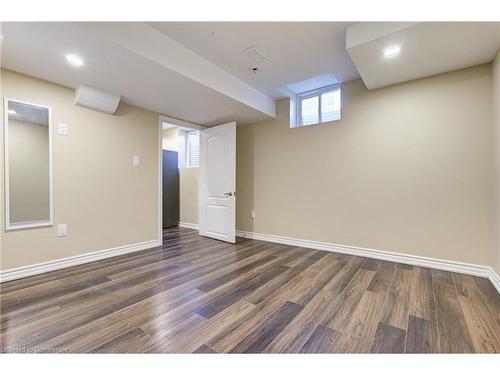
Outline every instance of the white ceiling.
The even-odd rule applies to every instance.
[[[346,82],[360,77],[345,48],[345,32],[349,23],[337,22],[163,22],[150,24],[192,50],[199,55],[211,61],[236,77],[247,82],[268,95],[277,98],[285,96],[278,88],[332,72],[340,82]],[[262,63],[254,63],[242,51],[255,45],[268,59]],[[248,69],[255,65],[261,67],[261,72],[254,74]]]
[[[500,23],[460,22],[448,23],[444,22],[408,23],[361,23],[351,26],[347,31],[347,49],[367,88],[372,89],[468,67],[491,62],[500,48]],[[400,55],[390,59],[384,58],[384,48],[394,45],[401,46]]]
[[[208,126],[231,121],[245,124],[269,118],[269,114],[245,104],[240,100],[210,87],[172,69],[154,59],[104,38],[92,29],[92,24],[60,23],[17,23],[2,23],[2,67],[66,86],[75,88],[83,84],[119,94],[124,102],[191,122]],[[230,83],[227,92],[247,91],[255,97],[262,96],[265,100],[266,96],[245,83],[238,80],[216,67],[212,67],[219,70],[218,83]],[[75,53],[84,57],[85,65],[78,68],[72,67],[66,62],[65,55],[69,53]],[[193,62],[198,67],[210,62],[201,59]],[[128,27],[124,24],[109,24],[118,27]],[[161,48],[155,48],[156,53],[161,52]],[[165,38],[164,43],[170,42]]]
[[[74,88],[82,84],[120,94],[123,101],[173,118],[207,126],[232,121],[245,124],[276,116],[274,99],[285,96],[281,88],[300,86],[328,78],[329,83],[349,81],[361,77],[369,89],[375,88],[492,61],[500,46],[500,23],[407,23],[273,22],[175,22],[147,23],[142,22],[96,23],[2,23],[2,67]],[[69,53],[77,53],[85,59],[85,65],[79,69],[68,65],[64,57]],[[401,44],[401,55],[390,60],[383,58],[383,49],[392,44]],[[242,51],[256,46],[268,59],[256,63]],[[250,71],[255,65],[261,69],[256,75]]]

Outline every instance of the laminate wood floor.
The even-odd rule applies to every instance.
[[[363,258],[239,238],[235,245],[201,237],[193,230],[174,228],[165,231],[162,247],[134,253],[1,284],[1,315],[0,344],[2,352],[45,352],[262,353],[500,353],[500,296],[488,280],[470,276]]]

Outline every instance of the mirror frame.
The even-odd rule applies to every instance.
[[[5,218],[5,230],[12,230],[47,226],[53,226],[53,150],[52,127],[52,111],[51,107],[5,97],[4,100],[4,178],[4,196]],[[9,180],[9,147],[8,126],[9,122],[8,115],[8,108],[9,102],[13,102],[44,108],[48,110],[48,125],[49,147],[49,220],[40,220],[12,223],[10,221]]]

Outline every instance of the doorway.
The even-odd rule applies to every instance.
[[[178,226],[198,230],[200,235],[232,243],[235,242],[236,225],[235,221],[236,207],[236,123],[232,122],[215,126],[208,128],[160,115],[160,165],[159,182],[160,186],[159,237],[163,238],[164,229]]]
[[[179,226],[185,226],[197,229],[198,224],[199,196],[199,173],[200,151],[200,130],[194,127],[182,126],[165,119],[160,118],[161,134],[161,229]]]

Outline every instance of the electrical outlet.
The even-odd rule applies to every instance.
[[[68,124],[64,123],[59,123],[58,126],[58,133],[59,135],[68,136],[69,133]]]
[[[255,210],[252,210],[251,213],[250,217],[252,218],[250,219],[255,219]]]
[[[59,224],[57,227],[57,235],[58,237],[62,237],[67,236],[67,224]]]
[[[140,164],[140,156],[136,155],[134,155],[133,158],[133,166],[139,166]]]

